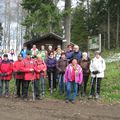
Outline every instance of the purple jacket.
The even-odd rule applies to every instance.
[[[78,66],[77,64],[77,73],[75,75],[75,82],[79,84],[82,84],[83,78],[83,74],[82,69],[79,64]],[[66,69],[64,77],[64,82],[67,83],[69,81],[73,81],[71,80],[72,76],[72,66],[73,65],[69,64]]]
[[[46,60],[47,70],[50,71],[54,71],[56,68],[56,59],[54,58],[47,57],[49,58]]]

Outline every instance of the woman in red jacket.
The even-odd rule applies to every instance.
[[[43,98],[44,94],[44,80],[46,76],[46,71],[47,69],[46,64],[42,59],[41,54],[38,54],[37,57],[35,70],[36,74],[35,87],[35,95],[37,99],[40,99],[40,96],[39,83],[41,87],[40,86],[41,90],[42,94],[41,94]]]
[[[35,63],[34,58],[33,60],[30,56],[31,53],[28,51],[25,59],[24,60],[24,67],[23,71],[25,75],[24,74],[24,78],[23,87],[24,85],[23,92],[23,100],[27,101],[28,94],[28,90],[30,81],[32,81],[34,83],[35,78],[35,74],[34,70],[35,66]]]
[[[16,87],[17,89],[16,94],[17,96],[15,97],[21,97],[21,94],[23,97],[23,86],[24,74],[22,70],[24,68],[24,64],[23,59],[21,54],[18,55],[18,60],[14,62],[13,67],[13,71],[15,76],[16,82]],[[22,87],[22,88],[21,89],[21,87]]]
[[[1,77],[0,82],[0,96],[4,95],[3,94],[3,84],[5,84],[5,97],[8,97],[9,95],[9,82],[12,78],[12,69],[13,65],[12,64],[8,58],[8,56],[9,55],[5,54],[3,55],[3,59],[0,65],[0,73]]]

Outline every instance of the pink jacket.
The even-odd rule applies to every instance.
[[[83,78],[83,74],[82,69],[80,65],[77,65],[77,73],[75,75],[75,82],[79,84],[82,84]],[[67,83],[69,81],[73,81],[71,80],[72,74],[72,66],[73,65],[69,64],[66,69],[64,77],[64,82]]]
[[[37,60],[36,63],[35,69],[36,75],[36,79],[40,79],[40,71],[43,70],[43,73],[41,73],[44,77],[45,79],[46,77],[46,69],[47,71],[46,63],[42,60]]]

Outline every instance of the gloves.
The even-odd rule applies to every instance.
[[[44,73],[43,69],[42,71],[41,69],[40,73]]]
[[[1,76],[3,77],[7,76],[7,73],[2,73]]]
[[[20,75],[21,73],[22,72],[18,70],[17,73],[17,75]]]
[[[93,71],[92,74],[96,75],[97,74],[101,72],[97,71]]]

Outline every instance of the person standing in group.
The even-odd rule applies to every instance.
[[[78,45],[74,45],[72,57],[72,59],[75,58],[78,60],[79,63],[82,57],[82,53],[79,49],[79,46]]]
[[[24,59],[25,57],[26,59],[26,55],[27,51],[28,51],[26,46],[24,46],[20,53]]]
[[[45,50],[45,46],[43,45],[42,44],[40,52],[42,60],[44,60],[45,61],[47,57],[47,51]]]
[[[16,61],[17,59],[17,57],[15,53],[14,49],[11,49],[10,54],[10,58],[8,59],[12,62]]]
[[[53,48],[51,44],[50,46],[49,44],[47,52],[47,58],[49,56],[50,52],[53,52]]]
[[[92,77],[91,82],[91,89],[89,99],[94,97],[94,95],[97,100],[100,96],[101,81],[104,77],[104,72],[106,68],[105,60],[101,57],[101,55],[100,51],[96,51],[95,53],[95,57],[91,60],[90,66],[91,76]]]
[[[8,56],[9,61],[11,56],[9,50],[5,49],[3,54],[2,55],[2,60],[4,58],[4,54],[7,54]]]
[[[40,99],[40,97],[44,97],[44,81],[46,77],[46,71],[47,69],[46,64],[43,59],[42,60],[41,54],[39,54],[37,55],[36,64],[35,71],[36,73],[35,86],[34,85],[35,89],[35,95],[36,99]],[[41,95],[43,96],[40,96],[40,91],[41,91]],[[39,89],[40,86],[41,90]]]
[[[39,53],[39,51],[36,47],[36,45],[33,45],[33,46],[31,50],[31,54],[32,58],[36,58],[38,53]]]
[[[3,59],[0,65],[0,96],[4,95],[3,94],[3,87],[5,83],[5,94],[4,92],[5,97],[9,97],[9,83],[12,78],[12,73],[13,65],[8,58],[8,54],[4,54],[3,57]]]
[[[77,93],[78,84],[81,85],[83,80],[83,75],[81,66],[79,65],[77,59],[75,58],[73,58],[72,62],[67,66],[64,77],[64,81],[66,84],[67,88],[67,92],[66,103],[68,103],[71,99],[72,104],[73,102],[74,104],[75,100]],[[73,85],[73,94],[71,98],[71,89]]]
[[[13,73],[16,80],[16,97],[22,97],[23,95],[23,88],[24,76],[24,72],[21,70],[24,68],[24,64],[23,59],[21,54],[18,55],[18,60],[14,62],[13,67]]]
[[[26,101],[27,101],[28,97],[28,90],[30,82],[33,82],[30,84],[34,83],[35,77],[35,72],[34,71],[35,67],[35,63],[34,59],[32,59],[30,55],[32,54],[30,53],[32,52],[28,51],[26,57],[23,61],[24,61],[24,68],[21,70],[23,71],[25,75],[24,74],[23,88],[23,100]]]
[[[72,45],[68,45],[67,48],[66,54],[66,58],[67,58],[69,62],[71,61],[73,53],[73,50]]]
[[[85,96],[86,96],[87,85],[90,73],[90,68],[89,70],[90,64],[90,60],[88,56],[87,52],[83,52],[82,54],[82,58],[80,62],[80,66],[82,67],[83,73],[83,91],[81,91],[82,93],[83,98]]]
[[[66,68],[68,64],[68,60],[67,60],[64,52],[61,53],[61,57],[57,62],[56,67],[58,71],[59,77],[59,85],[58,83],[59,87],[60,95],[62,95],[65,89],[64,88],[64,75]]]
[[[57,62],[56,59],[54,58],[54,52],[53,51],[50,52],[48,57],[46,61],[46,65],[47,65],[47,74],[48,74],[49,88],[51,90],[53,88],[55,90],[56,89],[56,63]],[[53,81],[53,85],[51,86],[51,81]],[[51,87],[53,87],[51,88]]]
[[[56,51],[54,51],[55,57],[57,61],[59,60],[61,56],[62,50],[60,45],[58,45]]]

